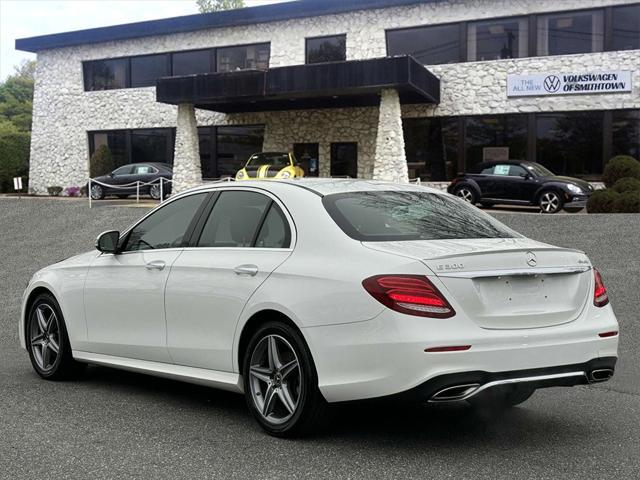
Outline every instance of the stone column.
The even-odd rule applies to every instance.
[[[408,172],[402,126],[401,109],[398,91],[394,89],[385,89],[381,91],[381,96],[373,173],[373,179],[396,182],[408,182]]]
[[[198,133],[194,106],[191,104],[179,104],[178,109],[176,137],[175,143],[173,173],[173,182],[172,193],[177,193],[186,189],[202,184],[202,178],[200,158]]]

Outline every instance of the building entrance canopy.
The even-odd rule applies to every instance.
[[[410,56],[299,65],[273,68],[265,71],[248,71],[202,74],[160,78],[157,82],[157,102],[173,104],[191,104],[198,108],[227,113],[343,107],[374,106],[380,105],[380,94],[382,90],[391,88],[398,91],[401,103],[438,103],[440,98],[440,80]]]

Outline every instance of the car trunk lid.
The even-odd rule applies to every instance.
[[[582,251],[555,247],[525,238],[493,238],[486,239],[444,240],[393,242],[363,242],[366,247],[420,260],[437,276],[449,292],[450,299],[457,303],[467,316],[483,328],[494,329],[515,329],[545,327],[570,322],[579,316],[588,299],[591,282],[590,263]]]

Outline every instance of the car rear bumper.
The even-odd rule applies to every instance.
[[[520,375],[522,371],[548,369],[552,372],[578,371],[576,378],[556,380],[562,382],[588,383],[588,379],[581,373],[587,370],[572,370],[573,366],[600,359],[617,357],[618,336],[599,337],[599,333],[618,330],[618,325],[610,305],[602,308],[588,308],[579,319],[561,325],[539,328],[493,330],[481,328],[461,315],[447,319],[431,319],[400,314],[387,310],[374,319],[368,321],[302,329],[313,355],[318,375],[320,390],[328,402],[338,402],[390,396],[415,389],[424,390],[423,398],[429,393],[432,383],[449,378],[482,385],[493,380]],[[426,352],[426,348],[470,345],[467,351]]]
[[[614,373],[617,357],[604,357],[593,359],[583,363],[531,369],[498,372],[476,371],[442,375],[435,377],[412,389],[397,395],[405,400],[421,403],[446,403],[464,400],[470,400],[494,389],[525,385],[534,389],[561,386],[571,386],[602,382],[610,379]]]

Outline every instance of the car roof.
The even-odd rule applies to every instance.
[[[415,191],[437,193],[444,193],[439,190],[415,184],[407,183],[399,183],[362,179],[315,178],[299,178],[301,179],[279,180],[246,180],[237,182],[233,181],[227,181],[206,183],[201,186],[195,187],[189,191],[194,191],[206,189],[213,187],[240,186],[245,186],[258,187],[267,190],[271,190],[278,185],[305,189],[320,196],[343,193],[370,191]]]

